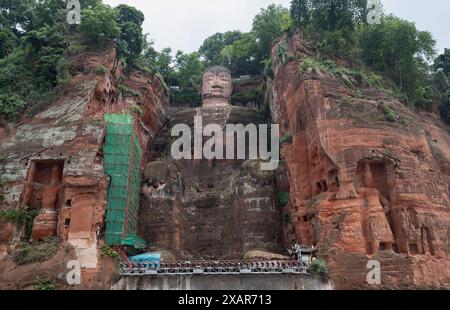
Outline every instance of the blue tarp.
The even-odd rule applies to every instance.
[[[128,258],[131,262],[144,264],[148,264],[158,268],[160,267],[161,257],[161,253],[147,253],[139,255],[130,257]]]

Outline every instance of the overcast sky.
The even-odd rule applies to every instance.
[[[291,0],[103,0],[113,6],[123,3],[133,6],[141,10],[145,15],[144,32],[149,33],[151,38],[155,41],[155,47],[159,50],[166,47],[171,47],[174,51],[179,50],[190,52],[197,50],[205,38],[217,32],[224,32],[230,30],[250,31],[253,17],[258,13],[260,9],[274,3],[289,7]],[[437,47],[441,53],[445,47],[450,48],[450,19],[448,15],[450,11],[450,0],[382,0],[385,11],[415,22],[420,30],[429,30],[437,42]]]

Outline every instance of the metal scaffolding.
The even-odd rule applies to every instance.
[[[142,157],[142,149],[133,127],[133,119],[131,115],[123,114],[105,114],[105,121],[107,124],[106,141],[103,147],[105,155],[105,171],[110,177],[110,184],[108,196],[108,201],[106,221],[106,243],[109,245],[126,245],[133,246],[137,248],[143,248],[147,245],[144,240],[137,236],[137,219],[138,215],[140,183],[141,179],[140,168]]]
[[[137,276],[154,275],[207,274],[225,275],[238,274],[308,274],[308,264],[295,261],[269,261],[259,262],[237,261],[224,261],[212,262],[190,262],[144,263],[121,263],[120,272],[120,276]]]

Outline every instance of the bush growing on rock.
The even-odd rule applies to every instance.
[[[118,12],[107,5],[100,4],[95,7],[83,10],[82,14],[83,16],[81,24],[79,28],[81,32],[89,43],[93,43],[102,47],[111,42],[119,37],[120,31],[116,21]]]
[[[50,290],[54,290],[56,289],[56,285],[49,279],[40,279],[40,277],[37,277],[34,284],[34,288],[37,290],[46,291]]]
[[[321,259],[314,259],[310,266],[310,268],[309,270],[312,275],[319,277],[324,278],[328,276],[328,269],[327,265],[325,261]]]
[[[23,243],[21,246],[19,251],[14,258],[14,261],[19,265],[24,265],[32,263],[40,263],[48,260],[52,258],[57,252],[59,248],[59,243],[57,238],[50,237],[42,241],[36,242],[31,244]]]

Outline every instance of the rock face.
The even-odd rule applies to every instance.
[[[450,282],[450,217],[449,196],[450,128],[433,117],[415,114],[385,92],[360,83],[357,87],[350,87],[338,78],[315,69],[302,70],[298,61],[285,62],[278,57],[275,45],[273,54],[275,79],[269,82],[269,91],[267,96],[274,121],[280,124],[282,135],[292,135],[292,142],[283,144],[282,151],[286,172],[279,175],[279,189],[290,193],[289,210],[292,221],[289,231],[290,239],[319,247],[319,253],[327,259],[336,288],[375,288],[366,282],[368,260],[374,259],[381,262],[382,287],[448,287]],[[314,56],[314,49],[307,46],[300,33],[288,41],[282,40],[278,44],[286,44],[289,53],[301,59]],[[388,119],[385,111],[394,111],[396,119]]]
[[[38,241],[47,237],[57,237],[63,242],[68,242],[74,247],[87,281],[101,275],[102,262],[97,249],[99,240],[105,228],[105,217],[109,179],[104,170],[103,154],[102,150],[106,127],[103,119],[104,113],[123,113],[136,111],[138,105],[142,111],[135,115],[134,127],[143,149],[147,150],[153,139],[166,121],[165,112],[168,105],[168,99],[162,83],[158,78],[134,69],[122,73],[122,63],[117,59],[115,49],[111,48],[105,51],[81,53],[70,58],[72,67],[77,73],[62,91],[56,101],[43,111],[31,119],[25,119],[8,130],[1,139],[0,152],[0,171],[6,184],[1,193],[0,208],[12,208],[34,210],[39,213],[32,224],[31,241]],[[1,243],[24,241],[25,233],[14,225],[2,219],[0,223]],[[103,66],[109,70],[104,74],[95,74],[96,68]]]
[[[259,249],[268,251],[279,252],[285,249],[282,239],[282,222],[274,174],[259,171],[259,161],[231,160],[207,160],[203,159],[183,160],[161,159],[147,163],[144,171],[145,183],[143,187],[140,208],[140,234],[152,245],[178,253],[178,259],[243,259],[245,252]],[[194,116],[202,116],[203,127],[215,123],[224,129],[227,124],[258,124],[258,114],[256,109],[230,106],[229,101],[231,94],[231,77],[228,69],[221,67],[213,67],[205,72],[203,83],[203,107],[195,109],[189,109],[176,113],[172,118],[170,128],[178,124],[186,124],[194,133]],[[165,156],[169,158],[171,145],[169,140]]]

